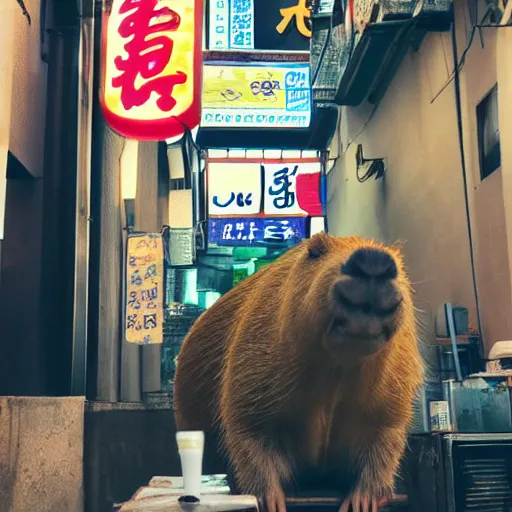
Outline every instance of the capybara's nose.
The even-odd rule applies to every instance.
[[[342,264],[341,270],[343,274],[352,277],[364,278],[393,279],[397,277],[397,267],[395,262],[390,254],[382,250],[371,248],[363,248],[355,251],[349,258],[346,263]]]
[[[334,301],[345,310],[353,312],[359,311],[364,314],[375,314],[379,316],[393,315],[397,310],[401,301],[401,295],[393,280],[397,277],[398,272],[396,264],[392,256],[385,251],[371,248],[357,249],[341,267],[342,277],[334,286]]]

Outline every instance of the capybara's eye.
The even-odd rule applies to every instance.
[[[309,258],[314,259],[315,259],[319,258],[322,254],[321,250],[317,247],[310,247],[308,250],[308,252]]]

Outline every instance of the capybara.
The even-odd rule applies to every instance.
[[[415,317],[410,285],[399,249],[354,236],[341,238],[321,233],[300,243],[271,264],[261,269],[224,295],[197,320],[185,340],[178,357],[174,390],[176,426],[181,430],[204,430],[209,439],[218,437],[233,469],[238,492],[257,495],[268,512],[285,512],[285,489],[315,474],[328,481],[346,498],[340,511],[373,511],[394,489],[394,479],[406,442],[406,432],[412,416],[413,399],[422,381],[423,369],[416,338]]]

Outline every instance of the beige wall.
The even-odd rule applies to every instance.
[[[43,170],[46,101],[46,84],[47,66],[41,59],[40,28],[40,0],[23,0],[31,18],[30,26],[16,0],[9,0],[15,4],[14,15],[14,31],[15,49],[13,57],[14,61],[11,128],[9,149],[33,176],[38,177],[42,176]],[[0,19],[0,34],[6,30],[3,25],[7,21]]]
[[[14,44],[13,31],[14,4],[0,3],[0,47],[2,50],[0,53],[0,241],[4,236],[4,224],[6,193],[6,173],[10,136],[12,93],[13,65]]]
[[[381,104],[366,126],[373,107],[368,105],[352,108],[342,108],[340,132],[342,154],[329,176],[329,194],[328,211],[330,232],[339,235],[354,233],[389,241],[403,240],[405,256],[416,292],[417,305],[428,314],[443,302],[449,301],[469,308],[472,322],[476,324],[475,305],[472,281],[453,82],[432,102],[449,78],[453,67],[451,34],[432,33],[427,35],[418,53],[409,52]],[[512,339],[512,304],[510,262],[508,247],[512,240],[512,149],[504,149],[502,168],[480,182],[476,128],[476,106],[496,82],[499,75],[500,129],[502,144],[512,138],[512,123],[507,117],[507,109],[512,110],[512,42],[510,30],[505,30],[483,29],[484,49],[476,35],[461,75],[462,104],[470,204],[479,294],[484,337],[487,349],[498,339]],[[365,158],[386,158],[387,169],[385,180],[357,182],[355,156],[357,144],[363,144]],[[470,23],[466,20],[465,1],[456,1],[457,32],[459,56],[465,47]]]
[[[497,44],[496,57],[497,55],[497,74],[499,85],[499,120],[503,143],[501,149],[503,190],[505,210],[505,225],[509,256],[508,263],[509,269],[512,273],[512,242],[512,144],[507,142],[511,140],[512,128],[512,29],[502,29],[496,34]],[[509,309],[506,313],[509,317],[512,317],[512,313]]]

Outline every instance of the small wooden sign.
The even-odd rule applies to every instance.
[[[126,342],[138,344],[161,344],[163,340],[164,265],[163,239],[161,234],[150,233],[129,235],[127,242],[126,278],[125,331]]]

